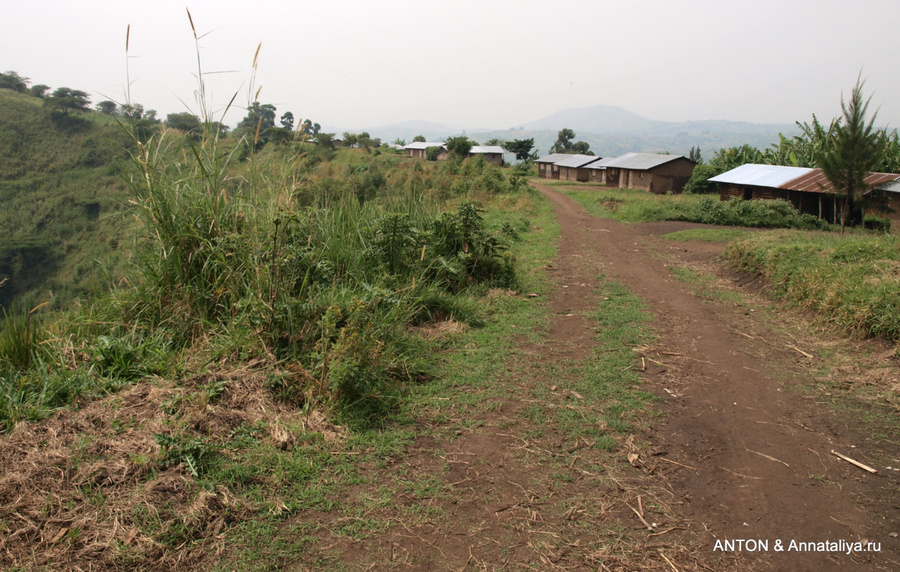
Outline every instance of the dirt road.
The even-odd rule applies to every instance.
[[[888,535],[897,531],[896,474],[871,475],[831,454],[832,449],[862,460],[880,455],[859,430],[795,391],[803,383],[804,368],[811,368],[816,358],[767,328],[741,305],[707,303],[677,280],[668,266],[674,261],[705,259],[710,253],[686,252],[675,243],[653,237],[686,225],[666,224],[625,225],[612,220],[591,217],[568,198],[538,183],[537,188],[552,201],[563,230],[558,278],[559,283],[587,283],[583,288],[558,289],[552,303],[557,306],[577,306],[579,297],[589,299],[592,273],[597,266],[643,298],[653,308],[657,340],[645,378],[657,394],[665,397],[665,419],[652,438],[669,459],[682,464],[669,475],[675,492],[685,500],[684,510],[709,533],[709,551],[732,548],[726,541],[750,540],[740,553],[756,568],[782,570],[900,569],[896,538]],[[880,542],[881,552],[849,552],[840,544],[870,541]],[[815,545],[831,552],[816,552],[793,542],[832,542],[837,545]]]

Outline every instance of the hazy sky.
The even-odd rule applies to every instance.
[[[269,1],[197,0],[185,3],[90,0],[6,0],[0,14],[0,71],[16,71],[34,82],[89,91],[93,103],[106,99],[124,101],[126,80],[125,28],[131,24],[129,62],[132,101],[157,110],[161,119],[171,112],[196,111],[197,54],[185,8],[190,8],[200,39],[200,56],[204,72],[228,72],[205,76],[213,105],[220,110],[236,93],[235,105],[247,106],[250,88],[262,88],[259,100],[320,124],[358,130],[406,120],[427,120],[461,128],[508,128],[545,117],[561,109],[602,104],[621,106],[646,118],[669,121],[712,119],[786,123],[838,116],[842,94],[848,95],[861,71],[881,123],[900,127],[900,2],[889,0],[741,1],[721,0],[539,1],[455,0],[451,2],[396,0]],[[244,116],[244,109],[233,109],[223,120],[232,126]],[[251,78],[252,59],[261,42],[256,80]]]

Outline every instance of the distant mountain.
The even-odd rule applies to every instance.
[[[583,132],[599,134],[622,133],[646,133],[655,131],[669,124],[665,122],[651,120],[639,116],[623,108],[605,105],[597,105],[590,107],[561,110],[547,117],[522,125],[527,130],[545,130],[556,131],[566,128],[573,129],[576,133]]]
[[[409,143],[415,135],[424,135],[428,141],[439,141],[451,136],[464,134],[481,143],[493,139],[507,140],[533,138],[539,155],[545,155],[556,140],[559,129],[569,128],[576,132],[576,140],[588,142],[595,153],[601,156],[614,156],[629,152],[673,153],[687,155],[692,147],[701,147],[706,158],[711,158],[713,153],[721,148],[749,144],[762,150],[779,141],[779,132],[789,136],[799,133],[795,124],[760,124],[720,120],[707,120],[680,122],[672,122],[647,119],[621,107],[605,105],[587,107],[562,110],[542,119],[522,124],[520,128],[503,130],[463,129],[425,121],[410,121],[361,130],[388,143],[400,137]],[[358,131],[325,129],[330,132]]]
[[[373,137],[379,138],[384,142],[390,143],[399,138],[409,142],[417,135],[422,135],[429,141],[441,141],[447,138],[464,132],[464,130],[457,127],[452,127],[437,123],[419,120],[413,120],[386,125],[361,129],[339,129],[327,126],[322,129],[326,132],[340,134],[344,132],[350,132],[357,133],[365,131]]]
[[[710,120],[674,122],[651,120],[640,116],[620,107],[604,105],[597,105],[589,107],[562,110],[542,119],[523,125],[528,130],[559,130],[563,128],[573,129],[576,133],[581,132],[601,135],[614,134],[645,136],[658,136],[688,134],[723,133],[757,135],[784,132],[793,132],[797,127],[792,124],[760,124],[720,120]]]

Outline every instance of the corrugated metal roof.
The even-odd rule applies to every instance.
[[[606,165],[607,167],[628,169],[633,170],[648,170],[669,162],[680,159],[686,158],[679,155],[670,155],[643,153],[626,153]]]
[[[782,185],[780,188],[797,191],[837,194],[836,190],[830,181],[829,182],[821,169],[816,168],[805,174]],[[900,175],[885,173],[873,173],[869,172],[864,178],[865,183],[869,189],[896,180]]]
[[[419,150],[423,150],[429,147],[443,147],[445,144],[442,142],[414,142],[405,146],[404,149]]]
[[[897,175],[897,179],[884,183],[878,185],[875,189],[877,190],[895,193],[900,193],[900,175]]]
[[[713,182],[776,188],[795,191],[836,194],[835,188],[827,179],[821,169],[770,165],[746,164],[719,175],[708,179]],[[890,190],[884,187],[900,179],[900,174],[882,173],[868,173],[864,179],[869,189],[877,187]],[[900,192],[900,182],[890,188],[896,186],[897,190],[892,192]]]
[[[577,154],[579,155],[573,155],[566,159],[556,162],[555,164],[560,167],[575,168],[580,168],[603,158],[596,156],[583,155]]]
[[[550,163],[554,164],[561,160],[574,156],[572,154],[556,153],[542,157],[536,160],[536,163]]]
[[[619,157],[608,157],[595,162],[588,165],[586,168],[591,169],[604,169],[611,163],[617,160]]]
[[[807,168],[752,164],[746,164],[709,179],[712,182],[779,188],[785,183],[809,173],[812,169]]]
[[[498,146],[473,146],[470,151],[470,154],[502,154],[506,152],[502,147]]]

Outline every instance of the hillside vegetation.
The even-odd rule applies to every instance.
[[[108,275],[103,268],[118,269],[123,259],[119,247],[127,233],[127,189],[118,173],[116,158],[122,155],[128,144],[126,133],[112,120],[99,114],[56,116],[42,104],[40,98],[0,88],[0,236],[0,283],[0,307],[18,306],[31,307],[51,299],[55,307],[63,307],[80,295],[103,288],[118,275],[117,270]]]

